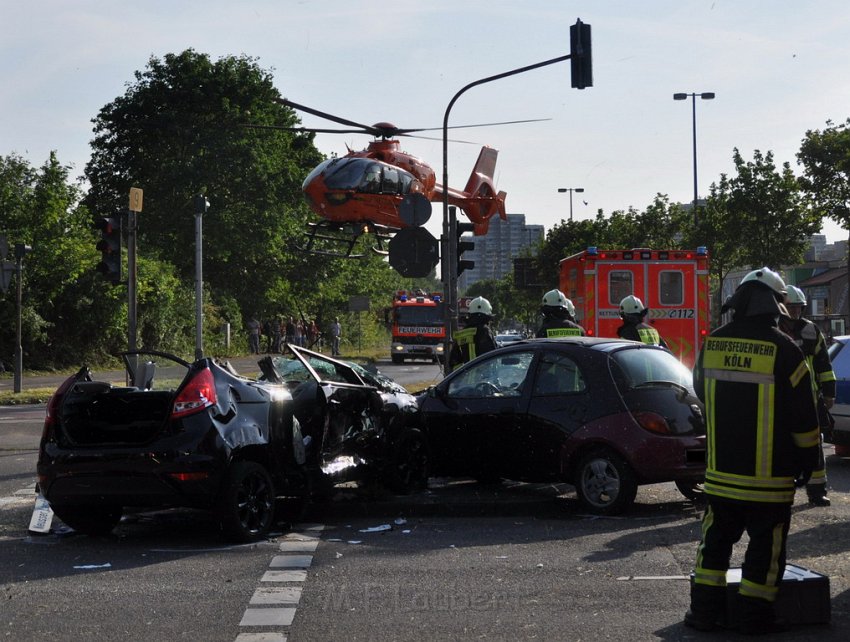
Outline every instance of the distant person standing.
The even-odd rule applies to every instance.
[[[331,349],[332,347],[332,356],[340,356],[341,325],[338,317],[335,317],[330,327],[330,334],[332,342]]]
[[[255,317],[251,317],[247,323],[247,327],[249,336],[249,347],[251,354],[259,354],[260,350],[260,340],[261,324]]]
[[[585,331],[575,320],[575,307],[562,291],[555,289],[545,293],[542,301],[541,310],[543,321],[536,335],[537,338],[552,338],[572,336],[585,336]]]
[[[655,328],[644,322],[649,310],[637,296],[630,295],[620,300],[619,313],[623,323],[617,330],[617,334],[621,338],[637,341],[650,345],[659,345],[667,349],[667,345]]]

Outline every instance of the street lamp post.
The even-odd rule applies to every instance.
[[[704,100],[710,100],[715,98],[715,93],[711,92],[705,92],[697,93],[674,93],[673,100],[685,100],[690,96],[692,99],[692,118],[693,140],[693,181],[694,179],[693,191],[694,226],[696,226],[698,222],[697,204],[698,200],[697,161],[696,115],[696,97],[698,96]]]
[[[573,192],[582,193],[584,192],[584,188],[579,187],[577,188],[558,188],[558,192],[561,193],[569,192],[570,196],[570,221],[574,220],[573,219]]]

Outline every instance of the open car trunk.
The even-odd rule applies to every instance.
[[[59,412],[58,438],[63,445],[80,447],[123,446],[143,445],[157,438],[166,429],[177,390],[185,378],[190,364],[163,353],[155,363],[149,355],[124,354],[126,379],[132,384],[128,386],[108,381],[91,381],[91,371],[84,367],[77,374],[77,380],[65,393]]]

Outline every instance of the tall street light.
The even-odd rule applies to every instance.
[[[715,93],[711,92],[704,92],[700,93],[674,93],[673,100],[685,100],[690,96],[692,100],[693,145],[693,167],[694,185],[693,204],[694,224],[696,228],[698,221],[697,205],[698,197],[697,168],[697,149],[696,126],[696,97],[698,96],[704,100],[710,100],[715,98]]]
[[[574,220],[573,219],[573,192],[582,193],[584,192],[584,188],[579,187],[577,188],[558,188],[558,192],[561,193],[569,192],[570,196],[570,221]]]

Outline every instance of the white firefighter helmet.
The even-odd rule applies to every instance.
[[[634,295],[629,295],[622,299],[620,303],[620,315],[642,315],[646,309],[641,299]]]
[[[486,298],[479,296],[472,300],[469,305],[469,314],[482,314],[488,316],[492,316],[492,307],[490,303]]]
[[[786,284],[780,275],[767,267],[751,271],[741,280],[741,285],[748,282],[759,282],[764,284],[780,296],[784,296],[787,291]]]
[[[558,308],[565,307],[566,309],[568,300],[564,293],[558,289],[552,289],[543,296],[543,300],[542,302],[543,306]]]
[[[807,302],[804,292],[799,288],[790,284],[787,288],[787,293],[785,299],[785,305],[798,305],[805,306]]]

